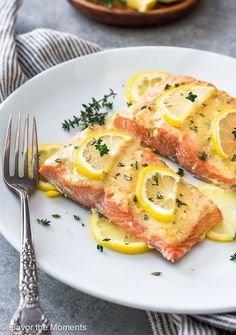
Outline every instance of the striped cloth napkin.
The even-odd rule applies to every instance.
[[[57,64],[73,58],[100,51],[101,49],[96,45],[68,34],[46,29],[38,29],[26,34],[16,36],[15,31],[15,27],[16,15],[22,0],[0,0],[0,101],[2,101],[16,89],[26,81],[37,74]],[[208,315],[193,315],[195,316],[158,313],[154,312],[146,312],[154,335],[210,335],[229,334],[236,333],[236,314]]]

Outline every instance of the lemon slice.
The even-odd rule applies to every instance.
[[[232,158],[236,153],[236,109],[232,110],[229,110],[218,114],[214,119],[212,125],[212,138],[214,145],[216,151],[219,156],[225,158]]]
[[[170,76],[168,73],[160,71],[142,71],[132,76],[134,77],[130,78],[125,87],[125,91],[126,99],[128,103],[133,103],[139,100],[146,92],[149,87],[152,87],[164,80],[168,78]]]
[[[92,235],[97,242],[102,245],[119,252],[127,254],[135,254],[144,253],[150,251],[150,250],[145,243],[140,241],[113,224],[104,217],[100,215],[94,211],[91,215],[89,224]]]
[[[203,184],[198,186],[199,190],[211,199],[218,207],[221,211],[223,216],[223,220],[215,226],[207,233],[207,237],[213,240],[217,241],[226,242],[235,240],[236,228],[236,196],[233,192],[228,190],[224,190],[214,185],[208,184]]]
[[[188,85],[184,85],[179,87],[169,89],[165,91],[158,97],[157,102],[157,108],[160,112],[163,118],[170,124],[175,127],[180,127],[182,123],[197,107],[203,103],[213,95],[216,91],[215,87],[200,85],[192,86]]]
[[[47,159],[58,151],[61,146],[61,144],[57,143],[50,143],[46,144],[40,144],[38,145],[39,163],[39,167],[41,167],[45,161]],[[38,189],[45,192],[50,191],[57,191],[57,189],[51,184],[45,180],[41,177],[40,176],[39,182],[37,186]],[[29,150],[29,162],[31,162],[32,154],[32,152],[33,151]],[[32,173],[32,172],[30,168],[29,169],[29,174],[31,177]]]
[[[74,154],[74,159],[79,173],[89,178],[94,179],[103,179],[110,167],[116,155],[119,151],[122,146],[132,139],[131,137],[123,132],[110,130],[103,131],[97,132],[92,135],[87,136],[82,142]]]
[[[139,203],[147,213],[155,219],[163,222],[167,222],[172,221],[174,217],[174,213],[176,205],[176,199],[177,187],[181,177],[168,168],[163,167],[159,166],[150,166],[143,169],[138,180],[136,190],[136,194]]]
[[[140,12],[145,12],[153,8],[154,8],[158,1],[159,0],[127,0],[127,6],[132,9],[136,10]]]

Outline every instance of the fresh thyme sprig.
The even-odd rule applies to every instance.
[[[105,123],[106,117],[109,111],[112,110],[113,106],[113,101],[110,101],[110,99],[114,99],[117,94],[111,89],[110,89],[109,93],[105,95],[104,96],[104,97],[98,100],[94,98],[93,97],[91,102],[87,104],[82,104],[83,109],[80,112],[80,117],[74,115],[72,119],[68,119],[64,120],[62,124],[62,128],[67,131],[71,131],[71,128],[79,127],[79,126],[83,129],[84,129],[91,125],[95,124],[104,125]]]

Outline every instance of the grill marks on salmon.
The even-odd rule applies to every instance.
[[[46,161],[40,170],[41,175],[54,185],[68,197],[85,206],[95,208],[115,224],[127,232],[145,242],[151,247],[156,249],[167,259],[173,262],[184,256],[191,248],[195,244],[203,239],[207,231],[222,220],[222,215],[219,209],[214,205],[212,201],[201,193],[197,188],[190,185],[182,177],[178,187],[178,192],[177,197],[182,197],[181,199],[187,205],[182,207],[176,206],[175,220],[173,222],[163,223],[151,218],[145,219],[145,213],[141,206],[135,200],[135,190],[137,181],[140,173],[146,165],[166,166],[165,162],[157,155],[153,153],[150,149],[142,147],[137,141],[133,140],[123,147],[115,159],[110,170],[104,180],[101,181],[89,179],[79,174],[73,160],[74,147],[79,145],[84,137],[100,129],[96,127],[93,129],[88,129],[78,134],[66,145]],[[60,164],[54,161],[59,158]],[[128,176],[132,178],[124,178]]]
[[[173,87],[185,84],[203,85],[214,86],[205,82],[199,81],[193,78],[184,76],[172,76],[151,90],[150,89],[141,100],[133,105],[123,110],[114,118],[113,125],[117,128],[133,135],[140,141],[157,150],[163,155],[177,162],[195,175],[204,180],[212,182],[225,188],[236,189],[236,161],[226,160],[218,156],[214,148],[213,142],[211,138],[211,120],[219,113],[236,107],[236,99],[232,98],[227,93],[218,90],[216,94],[195,110],[183,123],[180,128],[176,128],[167,123],[162,117],[156,107],[156,102],[159,95],[168,87]],[[198,155],[199,151],[205,151],[207,159],[205,161],[200,159]]]

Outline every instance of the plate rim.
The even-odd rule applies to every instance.
[[[59,274],[57,270],[51,270],[50,265],[38,262],[38,267],[52,277],[71,287],[72,287],[85,293],[98,298],[104,300],[121,305],[138,309],[168,313],[189,314],[198,314],[221,313],[236,311],[236,302],[233,304],[217,308],[218,307],[205,309],[203,308],[192,308],[186,309],[179,306],[177,313],[175,307],[166,306],[152,306],[145,303],[141,304],[134,302],[130,302],[129,298],[127,300],[111,297],[105,292],[100,292],[95,289],[87,288],[84,284],[79,284],[63,278],[63,274]],[[78,57],[75,58],[56,65],[42,72],[31,78],[19,87],[2,102],[0,106],[0,115],[3,111],[5,105],[15,98],[21,91],[31,85],[31,83],[46,76],[50,73],[56,71],[61,67],[67,66],[68,63],[76,63],[80,59],[86,57],[92,58],[102,54],[121,52],[125,50],[149,49],[150,50],[154,48],[156,49],[183,50],[190,52],[195,51],[208,55],[212,55],[230,59],[236,61],[234,57],[214,52],[207,51],[199,49],[168,46],[138,46],[136,47],[128,47],[109,49]],[[13,239],[5,233],[5,229],[0,216],[0,232],[5,239],[18,251],[20,251]],[[2,168],[0,174],[2,177]]]

